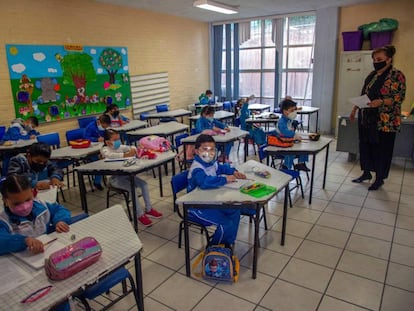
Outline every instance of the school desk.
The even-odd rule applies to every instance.
[[[220,121],[228,120],[232,120],[232,124],[234,124],[234,118],[235,114],[232,112],[225,111],[223,110],[219,110],[221,111],[216,111],[214,114],[214,119],[216,119]],[[195,124],[200,117],[200,114],[197,114],[199,115],[189,117],[190,127],[190,131],[192,128],[193,124]]]
[[[249,104],[248,107],[249,110],[252,111],[260,111],[260,113],[264,112],[265,111],[270,111],[270,105],[266,104]]]
[[[320,108],[319,107],[301,106],[302,107],[298,107],[297,114],[300,115],[301,122],[302,120],[303,115],[307,115],[308,116],[307,129],[309,133],[310,131],[310,118],[312,114],[316,113],[315,134],[317,132],[318,132],[319,127],[318,123],[319,119],[319,112]]]
[[[193,113],[191,111],[183,109],[177,109],[173,110],[170,110],[161,112],[153,113],[150,114],[146,117],[151,120],[152,119],[170,118],[174,118],[181,117],[181,123],[183,123],[183,117],[185,116],[189,116]]]
[[[30,139],[28,140],[7,141],[2,145],[0,145],[0,158],[1,158],[3,162],[2,169],[2,174],[3,176],[7,175],[7,167],[10,158],[20,153],[26,153],[27,150],[32,144],[37,142],[37,139]],[[6,167],[4,164],[4,160],[7,159],[6,163]]]

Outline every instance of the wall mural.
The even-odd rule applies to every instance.
[[[129,76],[127,47],[102,47],[71,45],[57,46],[35,45],[23,45],[7,44],[6,50],[16,117],[26,118],[30,116],[36,116],[40,122],[48,122],[99,113],[104,111],[107,105],[115,102],[121,109],[131,107],[131,94]]]

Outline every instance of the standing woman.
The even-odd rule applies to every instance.
[[[350,115],[350,121],[355,120],[355,115],[358,109],[359,148],[360,152],[360,164],[364,174],[351,181],[359,183],[372,178],[371,171],[376,172],[375,181],[367,190],[376,190],[384,184],[384,180],[388,177],[389,170],[391,165],[396,132],[400,130],[401,120],[401,105],[405,97],[406,83],[404,74],[400,71],[394,68],[392,64],[394,55],[396,51],[394,46],[384,46],[373,51],[372,55],[374,70],[366,79],[361,94],[362,95],[366,94],[371,101],[366,108],[354,106]]]

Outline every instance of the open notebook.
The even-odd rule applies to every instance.
[[[251,184],[252,180],[250,179],[237,179],[235,182],[227,183],[222,187],[224,187],[232,189],[239,189],[246,184],[250,182]]]
[[[14,253],[12,253],[13,255],[35,269],[39,269],[43,267],[45,263],[45,259],[49,257],[52,253],[65,247],[66,245],[61,242],[57,239],[44,247],[44,252],[39,254],[33,255],[27,248],[25,251]],[[44,243],[44,244],[54,239],[54,236],[43,235],[36,238]]]

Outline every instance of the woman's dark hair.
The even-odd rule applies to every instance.
[[[113,135],[119,134],[118,132],[112,129],[106,129],[104,132],[104,142],[105,140],[104,144],[106,145],[106,141],[111,139]]]
[[[32,156],[41,156],[46,158],[49,159],[51,155],[51,149],[49,145],[45,143],[41,142],[38,142],[33,144],[29,147],[27,152]]]
[[[206,106],[202,108],[201,112],[201,116],[204,116],[210,114],[214,114],[215,110],[214,111],[214,107],[208,106]]]
[[[9,175],[1,184],[1,193],[3,197],[3,198],[7,198],[8,194],[12,194],[19,193],[25,190],[30,189],[32,188],[31,183],[28,177],[23,175]]]
[[[215,143],[215,142],[214,138],[210,135],[204,134],[200,134],[197,138],[195,142],[195,149],[198,149],[203,143],[210,142]]]
[[[395,55],[396,51],[395,47],[392,45],[387,45],[382,47],[381,47],[374,50],[371,55],[372,57],[373,58],[375,54],[379,53],[380,52],[384,52],[384,53],[387,57],[391,58]]]
[[[286,99],[281,102],[280,107],[282,112],[287,110],[291,108],[292,107],[296,107],[297,103],[293,101],[288,99]]]

